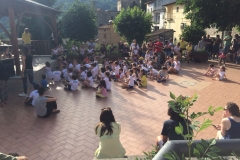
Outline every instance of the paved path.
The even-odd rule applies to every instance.
[[[94,153],[98,146],[98,138],[94,133],[94,127],[99,121],[100,109],[106,107],[111,107],[116,119],[122,126],[121,141],[128,155],[143,155],[142,151],[148,151],[152,149],[152,145],[155,141],[155,137],[160,134],[162,127],[163,121],[168,119],[167,112],[167,102],[169,99],[169,92],[171,91],[176,94],[191,95],[196,92],[201,96],[195,104],[193,110],[196,111],[205,111],[211,105],[216,106],[223,106],[229,101],[234,101],[240,105],[240,100],[239,95],[240,87],[239,82],[240,66],[232,64],[227,66],[227,71],[226,73],[228,80],[224,81],[214,81],[210,78],[201,76],[208,65],[207,63],[191,63],[189,64],[183,63],[181,71],[179,75],[170,75],[170,81],[164,84],[160,84],[149,80],[147,89],[135,89],[132,91],[123,90],[118,83],[113,82],[112,89],[107,99],[96,99],[93,90],[81,89],[76,92],[67,92],[62,89],[63,85],[60,82],[51,86],[51,90],[46,93],[58,97],[58,106],[61,111],[59,115],[54,115],[47,119],[41,119],[36,116],[33,107],[23,106],[23,97],[18,97],[17,94],[10,91],[9,104],[4,108],[0,108],[0,151],[5,153],[16,152],[23,155],[27,155],[31,160],[40,160],[44,159],[51,160],[57,159],[64,160],[68,159],[75,160],[92,160]],[[199,134],[198,138],[211,138],[215,137],[216,131],[212,127]],[[222,113],[220,112],[212,117],[214,124],[219,123]]]

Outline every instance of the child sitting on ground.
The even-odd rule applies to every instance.
[[[156,69],[152,68],[150,69],[149,78],[155,79],[156,77],[157,79],[158,71]]]
[[[85,70],[84,67],[81,67],[80,70],[79,80],[82,81],[84,81],[86,79],[87,75]]]
[[[147,79],[146,74],[144,70],[141,70],[140,72],[141,76],[141,80],[139,81],[138,82],[138,86],[141,87],[146,87],[147,85]]]
[[[61,71],[59,70],[59,66],[56,66],[55,69],[57,70],[52,73],[53,77],[53,79],[56,83],[56,81],[60,81],[61,79]]]
[[[209,64],[209,66],[206,73],[202,75],[207,76],[214,76],[216,74],[217,70],[214,66],[214,64]]]
[[[48,83],[46,79],[46,75],[42,75],[42,79],[40,83],[40,86],[43,88],[48,89],[48,85],[47,87]]]
[[[119,73],[120,65],[119,67],[119,63],[120,62],[116,61],[114,63],[114,71],[116,79],[119,79],[120,78]]]
[[[52,78],[52,73],[51,69],[50,64],[51,63],[47,62],[46,61],[45,65],[44,69],[45,67],[47,82],[48,80],[51,84]]]
[[[98,72],[98,68],[96,63],[92,63],[94,64],[91,64],[91,70],[93,79],[96,79],[97,77]]]
[[[78,87],[80,84],[78,80],[76,75],[73,75],[72,78],[73,79],[69,82],[65,84],[65,88],[64,89],[72,91],[76,91],[78,88]]]
[[[133,76],[133,70],[131,70],[133,69],[129,70],[128,75],[129,75],[127,79],[124,81],[123,80],[122,87],[122,88],[133,89],[134,87],[134,80],[132,74]]]
[[[37,83],[35,86],[34,84],[34,89],[30,94],[25,100],[25,104],[27,105],[31,105],[34,106],[35,105],[35,101],[38,96],[39,98],[38,90],[39,86]]]
[[[89,87],[93,87],[93,83],[92,72],[90,71],[87,72],[87,77],[85,81],[83,82],[82,87],[83,88]]]
[[[103,98],[107,97],[106,83],[105,80],[100,80],[100,85],[99,83],[98,90],[96,92],[96,97],[99,98]]]
[[[105,78],[104,79],[106,83],[106,88],[109,92],[111,89],[111,78],[110,73],[106,71],[105,74]]]
[[[160,70],[157,76],[157,81],[158,83],[162,82],[166,82],[169,78],[167,67],[164,66],[162,69],[163,70]]]
[[[225,77],[226,79],[226,70],[224,66],[221,66],[220,69],[219,68],[217,73],[213,78],[213,80],[219,80],[220,81],[224,79]]]
[[[68,71],[65,65],[64,64],[62,71],[62,78],[66,80],[68,79]]]
[[[122,68],[120,68],[119,71],[119,77],[118,81],[121,82],[123,82],[125,75],[125,73],[124,73]]]
[[[174,67],[171,67],[168,69],[168,73],[171,73],[178,74],[180,70],[180,61],[178,61],[178,58],[175,58],[174,61]]]

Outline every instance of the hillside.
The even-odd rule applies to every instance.
[[[96,4],[96,7],[99,8],[103,9],[104,10],[116,10],[117,6],[117,0],[95,0]],[[67,0],[69,1],[63,0],[57,0],[56,4],[54,5],[56,6],[60,6],[58,5],[62,6],[62,10],[65,11],[69,8],[68,7],[76,0]],[[92,0],[79,0],[80,2],[87,3],[92,3]]]

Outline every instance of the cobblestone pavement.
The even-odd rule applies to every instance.
[[[58,98],[58,108],[62,111],[57,115],[53,115],[49,118],[45,119],[41,119],[36,116],[33,107],[26,106],[22,103],[24,99],[17,94],[10,91],[9,104],[3,108],[0,108],[0,151],[5,153],[14,152],[27,156],[32,160],[40,160],[44,159],[51,160],[57,159],[64,160],[68,159],[75,160],[93,160],[94,153],[98,146],[98,138],[94,132],[94,127],[99,121],[100,110],[104,107],[111,107],[116,119],[122,126],[121,141],[128,155],[142,155],[142,152],[151,150],[155,141],[155,137],[160,134],[163,122],[169,118],[167,115],[167,102],[169,99],[169,92],[171,91],[176,94],[191,95],[197,92],[200,96],[199,100],[195,103],[193,111],[206,111],[209,106],[223,106],[229,101],[233,101],[240,105],[240,100],[239,95],[240,87],[239,83],[240,65],[228,64],[226,74],[228,79],[224,81],[215,81],[208,77],[202,76],[209,63],[192,63],[188,64],[184,62],[179,75],[170,75],[170,82],[162,84],[149,80],[147,88],[143,89],[137,88],[131,91],[127,91],[121,88],[119,83],[112,82],[112,90],[109,94],[109,97],[105,99],[96,99],[94,92],[90,89],[80,89],[76,92],[67,92],[63,90],[63,86],[60,82],[53,85],[47,93]],[[203,138],[207,139],[215,137],[216,132],[212,126],[206,130],[200,133],[197,138]],[[220,123],[222,111],[210,118],[217,124]]]

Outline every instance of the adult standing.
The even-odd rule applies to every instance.
[[[221,40],[219,35],[217,35],[215,40],[212,42],[214,42],[213,45],[213,50],[212,53],[213,51],[212,57],[214,61],[215,57],[216,55],[218,60],[218,58],[220,46],[222,42],[222,40]]]
[[[99,147],[96,151],[95,154],[96,158],[100,159],[111,158],[122,158],[124,157],[126,152],[121,143],[120,140],[121,125],[117,122],[116,122],[113,114],[111,108],[103,108],[101,112],[100,119],[100,123],[96,126],[95,131],[96,135],[98,136],[100,140]]]
[[[162,55],[163,44],[160,40],[159,38],[155,40],[157,41],[154,43],[154,52],[156,52],[160,59],[160,62],[162,62],[162,58],[161,55],[162,57],[161,53]]]
[[[185,49],[186,51],[186,48],[188,44],[184,39],[182,36],[180,43],[180,53],[182,57],[182,53]]]
[[[7,83],[9,78],[9,76],[1,61],[0,62],[0,106],[4,106],[7,103],[8,95]]]
[[[90,39],[89,45],[88,43],[88,48],[90,48],[91,47],[94,51],[95,47],[95,44],[92,39],[91,41]]]
[[[37,84],[34,81],[33,67],[32,63],[33,59],[33,55],[32,57],[30,50],[27,46],[24,46],[23,51],[23,55],[21,56],[22,62],[22,76],[23,86],[24,92],[19,94],[19,96],[23,96],[23,97],[27,96],[27,79],[28,77],[29,81],[33,86]]]
[[[233,60],[235,63],[235,58],[238,50],[238,46],[239,48],[238,43],[239,35],[237,34],[235,34],[233,39],[232,40],[231,45],[232,43]]]
[[[224,54],[227,55],[229,53],[232,39],[231,32],[229,32],[228,35],[227,34],[223,40],[224,40]]]
[[[34,105],[36,110],[36,115],[37,113],[38,117],[45,118],[49,117],[52,114],[61,112],[59,111],[61,110],[57,110],[57,102],[56,104],[57,99],[53,97],[45,96],[44,97],[45,88],[41,87],[38,89],[39,97],[36,98],[35,103]]]
[[[198,46],[199,51],[200,50],[204,50],[206,45],[206,42],[203,35],[201,41],[199,41]]]
[[[118,44],[118,49],[119,53],[123,54],[121,53],[123,53],[124,44],[121,40]],[[123,57],[123,56],[122,55],[122,57]]]
[[[143,43],[141,48],[140,55],[141,57],[145,57],[145,56],[147,49],[146,43]]]
[[[139,52],[140,48],[137,42],[136,43],[136,39],[134,39],[133,42],[130,47],[132,59],[133,61],[133,58],[135,55],[139,57]]]
[[[147,44],[147,48],[149,53],[151,57],[153,56],[154,48],[154,44],[151,39],[150,39],[148,43]]]
[[[22,39],[24,43],[24,46],[29,47],[27,48],[31,49],[31,34],[29,33],[29,29],[27,28],[25,28],[24,33],[22,35]]]
[[[205,51],[207,52],[209,57],[211,56],[211,50],[212,40],[210,39],[210,35],[207,35],[207,36],[205,40],[206,45],[205,46]]]

